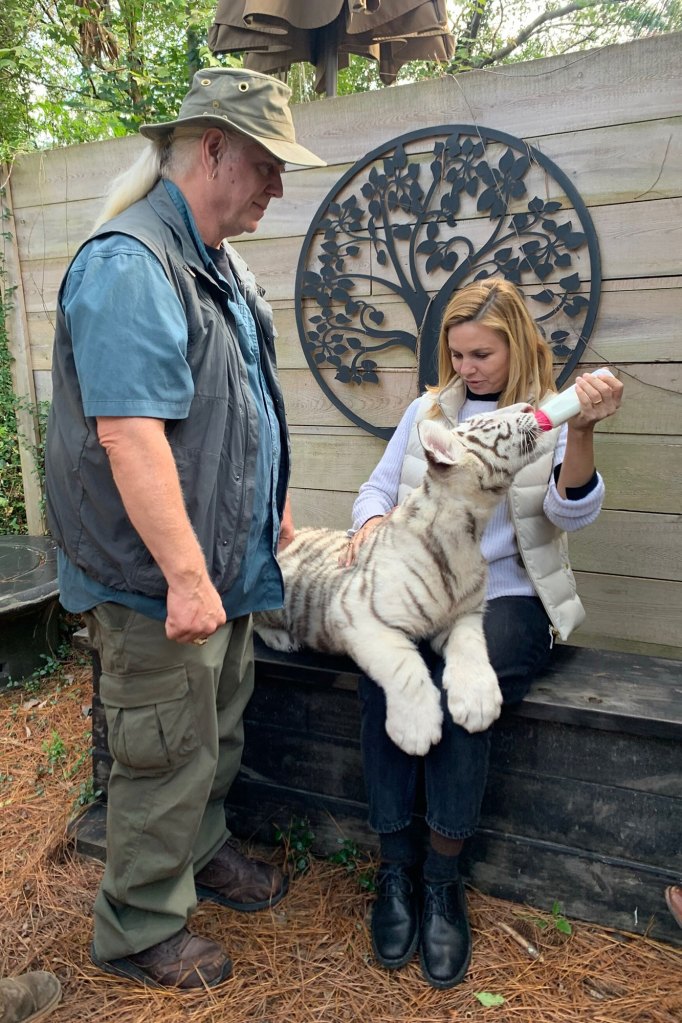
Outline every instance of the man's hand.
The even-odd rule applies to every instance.
[[[287,495],[280,525],[280,529],[278,545],[278,551],[281,551],[291,543],[295,537],[295,529],[289,496]]]
[[[167,638],[180,643],[190,643],[207,638],[226,622],[226,615],[220,596],[207,575],[188,586],[169,586],[167,598],[167,616],[165,626]]]

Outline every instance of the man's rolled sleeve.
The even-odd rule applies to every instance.
[[[80,385],[84,412],[87,417],[114,416],[182,419],[188,415],[194,391],[191,373],[187,360],[187,325],[183,308],[155,255],[137,240],[120,235],[114,235],[101,239],[96,239],[84,247],[71,268],[62,297],[62,305],[73,344],[74,359]]]

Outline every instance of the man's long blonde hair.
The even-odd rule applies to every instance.
[[[455,293],[445,309],[439,337],[438,356],[438,385],[427,388],[435,397],[458,376],[453,366],[448,344],[448,332],[451,327],[464,323],[475,322],[500,333],[508,343],[510,353],[508,382],[499,399],[499,408],[521,402],[536,402],[549,391],[555,391],[551,351],[530,314],[520,291],[504,278],[487,278],[470,284]]]
[[[198,143],[207,130],[205,125],[192,125],[185,127],[179,127],[161,139],[146,140],[146,144],[136,161],[129,168],[114,179],[106,196],[104,205],[93,226],[94,230],[126,209],[145,196],[161,178],[175,180],[189,171],[198,154]],[[237,132],[220,129],[233,152],[249,141],[244,136]]]

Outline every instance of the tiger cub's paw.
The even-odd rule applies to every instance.
[[[284,652],[293,652],[300,649],[300,645],[285,629],[279,629],[258,625],[254,629],[268,647],[274,650]]]
[[[387,696],[386,731],[393,742],[408,755],[425,755],[431,747],[441,741],[442,713],[438,689],[429,682],[410,698],[404,696],[396,697]]]
[[[496,675],[492,668],[488,666],[485,670],[481,669],[469,675],[463,673],[465,678],[452,686],[447,686],[447,694],[448,708],[454,721],[470,733],[485,731],[499,716],[502,706],[502,695]]]

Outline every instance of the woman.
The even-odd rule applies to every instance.
[[[490,732],[469,734],[444,714],[443,739],[422,758],[409,756],[392,743],[385,731],[385,701],[383,691],[367,677],[361,683],[363,760],[371,827],[379,834],[381,857],[372,922],[372,943],[377,960],[388,969],[406,965],[419,943],[422,972],[431,985],[445,989],[463,980],[471,958],[471,937],[458,862],[463,843],[476,830],[487,772]],[[513,485],[508,500],[499,504],[482,536],[482,550],[489,567],[485,629],[489,654],[507,704],[524,698],[535,675],[547,664],[555,635],[565,639],[584,617],[566,555],[565,534],[589,524],[599,515],[605,486],[594,465],[593,434],[596,423],[618,410],[623,386],[616,378],[585,375],[575,381],[582,410],[558,432],[554,456],[536,463],[535,476]],[[491,278],[465,286],[448,303],[439,337],[439,383],[409,406],[376,469],[360,490],[353,509],[354,533],[347,564],[383,517],[420,482],[426,467],[416,427],[423,418],[435,418],[452,427],[475,415],[525,401],[535,404],[554,390],[551,353],[516,288],[504,279]],[[413,822],[416,788],[423,774],[429,835],[426,857],[420,865],[420,839]],[[440,686],[443,662],[426,652],[433,669],[434,681]]]

